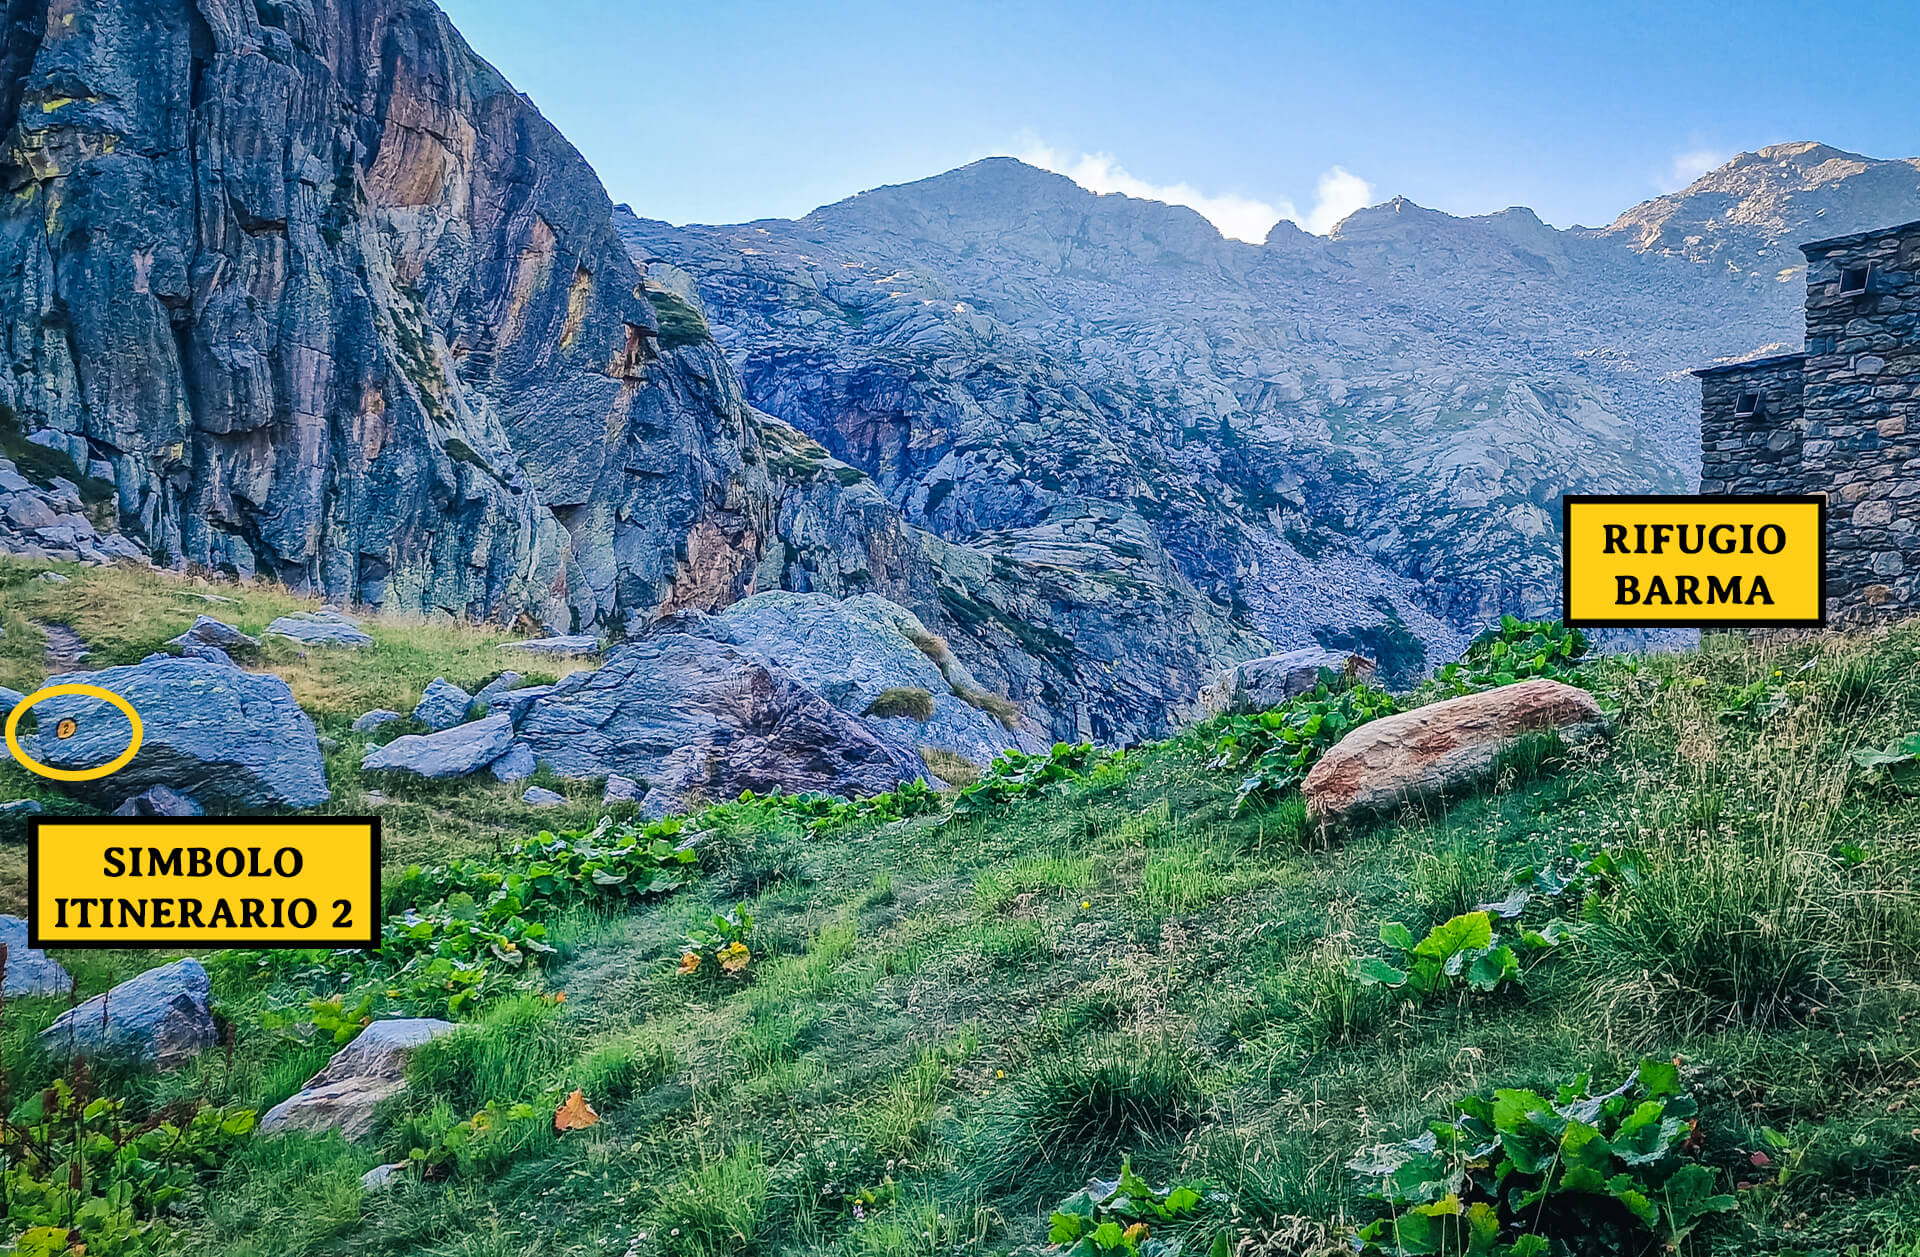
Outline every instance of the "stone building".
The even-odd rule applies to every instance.
[[[1702,493],[1828,495],[1827,615],[1834,622],[1920,614],[1920,221],[1806,243],[1805,351],[1697,370],[1702,383]]]

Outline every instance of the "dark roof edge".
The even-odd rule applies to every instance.
[[[1842,247],[1847,247],[1885,236],[1913,233],[1920,230],[1920,220],[1862,231],[1809,242],[1800,246],[1801,251],[1810,258],[1817,253],[1826,253]]]
[[[1756,369],[1803,363],[1807,356],[1803,351],[1719,364],[1693,370],[1692,374],[1697,377],[1708,377]]]

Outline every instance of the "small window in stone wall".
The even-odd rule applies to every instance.
[[[1743,392],[1738,395],[1733,416],[1739,418],[1750,418],[1758,416],[1761,412],[1762,403],[1761,396],[1758,392]]]
[[[1860,295],[1866,293],[1871,269],[1869,264],[1855,267],[1845,267],[1842,271],[1839,295]]]

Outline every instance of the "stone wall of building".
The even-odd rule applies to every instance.
[[[1803,460],[1808,490],[1830,494],[1828,555],[1829,615],[1920,610],[1920,409],[1920,222],[1806,245],[1808,271]],[[1867,267],[1865,294],[1844,293],[1846,271]]]
[[[1793,354],[1696,371],[1702,382],[1702,475],[1700,492],[1710,494],[1803,494],[1802,355]],[[1741,398],[1752,395],[1759,401],[1754,414],[1739,415]]]
[[[1698,371],[1702,384],[1702,493],[1828,495],[1827,614],[1834,623],[1920,613],[1920,222],[1811,243],[1802,247],[1808,259],[1805,352]],[[1758,393],[1760,406],[1752,416],[1736,416],[1743,395]]]

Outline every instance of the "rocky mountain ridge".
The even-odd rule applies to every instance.
[[[1162,732],[1218,667],[1278,647],[1350,647],[1380,658],[1387,679],[1409,679],[1497,610],[1546,610],[1552,578],[1552,505],[1562,491],[1682,486],[1691,475],[1691,385],[1679,372],[1792,324],[1767,248],[1808,217],[1879,219],[1913,189],[1913,168],[1801,145],[1767,151],[1604,230],[1557,232],[1520,209],[1463,221],[1397,201],[1353,215],[1325,240],[1281,224],[1261,247],[1227,241],[1190,210],[1086,193],[1068,181],[1001,159],[827,207],[797,222],[683,230],[617,213],[584,159],[424,0],[109,0],[82,10],[18,0],[0,49],[0,445],[65,456],[33,493],[86,501],[101,547],[288,585],[333,603],[618,636],[769,590],[886,597],[947,643],[985,694],[1009,698],[1047,735],[1123,741]],[[64,554],[59,513],[21,533],[20,546]]]
[[[1743,155],[1682,192],[1637,206],[1608,228],[1556,230],[1522,208],[1463,220],[1398,199],[1357,212],[1320,238],[1282,221],[1261,246],[1226,240],[1194,211],[1085,189],[1005,157],[829,205],[799,220],[681,228],[620,214],[620,230],[641,263],[691,271],[715,333],[741,371],[749,398],[871,475],[910,521],[958,545],[1014,548],[1070,519],[1129,519],[1142,545],[1227,617],[1281,647],[1355,644],[1408,668],[1457,651],[1462,635],[1500,611],[1548,613],[1557,601],[1557,500],[1563,492],[1685,491],[1697,477],[1697,394],[1690,368],[1797,339],[1800,239],[1920,215],[1920,167],[1794,143]]]

